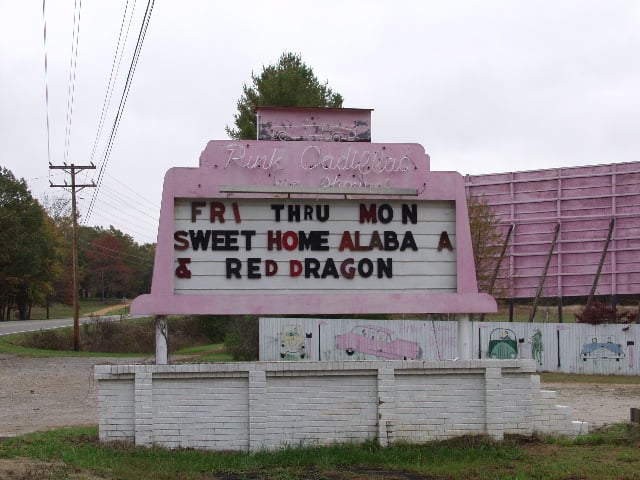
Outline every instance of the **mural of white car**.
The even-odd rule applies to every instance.
[[[306,339],[299,332],[298,325],[289,325],[280,333],[280,358],[292,360],[299,359],[303,359],[307,356],[306,345]]]
[[[383,327],[368,325],[360,325],[353,328],[350,332],[335,336],[336,348],[339,350],[344,350],[350,357],[355,353],[367,354],[387,359],[409,360],[422,358],[422,349],[418,343],[401,339],[397,339],[395,333],[391,330]]]

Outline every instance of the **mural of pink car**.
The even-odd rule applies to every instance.
[[[422,358],[422,349],[418,343],[401,339],[397,339],[394,332],[387,328],[369,325],[360,325],[353,328],[350,332],[338,335],[335,338],[337,350],[343,350],[350,356],[357,352],[362,354],[366,354],[388,359],[392,359],[409,360]]]

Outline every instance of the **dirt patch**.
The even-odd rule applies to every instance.
[[[92,474],[81,469],[57,463],[36,461],[28,458],[14,458],[10,459],[0,459],[0,479],[5,480],[47,480],[55,478],[62,478],[70,480],[103,480],[105,477],[97,477]]]
[[[600,427],[605,425],[623,422],[630,420],[630,409],[640,407],[640,385],[577,383],[569,382],[565,383],[542,383],[542,389],[556,391],[557,404],[570,406],[573,410],[573,420],[588,421],[590,429]]]
[[[0,406],[0,437],[12,436],[55,428],[69,426],[96,425],[98,421],[97,412],[97,385],[93,378],[93,367],[97,364],[115,363],[120,364],[152,362],[153,358],[118,358],[80,357],[28,358],[0,354]]]

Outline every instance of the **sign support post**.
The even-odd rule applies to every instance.
[[[168,364],[168,328],[167,317],[163,315],[159,315],[155,317],[155,327],[156,349],[156,365],[164,365]]]
[[[458,356],[460,360],[472,360],[471,343],[471,324],[469,315],[462,315],[457,318],[458,326],[458,330],[457,334],[458,338]]]

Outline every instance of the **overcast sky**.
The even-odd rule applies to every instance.
[[[70,196],[61,188],[49,188],[49,180],[61,184],[69,175],[49,171],[48,162],[87,165],[92,159],[99,169],[78,179],[87,183],[103,169],[103,179],[90,216],[86,216],[96,189],[83,189],[79,205],[84,224],[113,226],[133,236],[140,243],[155,242],[164,172],[174,166],[195,167],[207,140],[227,138],[224,126],[231,125],[243,84],[286,51],[298,53],[319,79],[344,96],[344,107],[372,108],[372,142],[421,143],[430,155],[432,170],[455,170],[466,175],[633,161],[640,161],[640,2],[634,0],[464,1],[389,0],[300,2],[158,0],[154,7],[125,108],[110,155],[104,155],[147,1],[128,0],[129,12],[136,3],[127,43],[119,70],[113,67],[126,1],[83,0],[80,18],[73,100],[69,102],[74,4],[73,0],[48,0],[44,11],[40,0],[0,0],[0,164],[26,180],[35,197]],[[111,72],[118,73],[99,138],[98,133]],[[45,49],[48,59],[49,137],[45,96]],[[45,48],[43,25],[45,17],[47,36]]]

